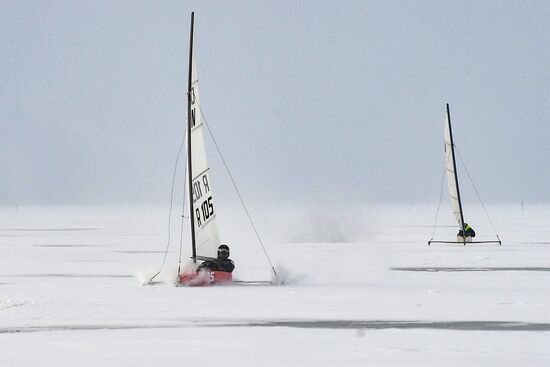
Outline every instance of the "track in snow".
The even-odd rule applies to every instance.
[[[398,271],[425,272],[481,272],[504,271],[523,271],[542,272],[546,272],[550,271],[550,267],[392,267],[391,270]]]

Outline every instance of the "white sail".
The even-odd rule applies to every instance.
[[[452,209],[460,229],[463,228],[461,217],[459,199],[458,191],[455,177],[456,165],[454,159],[453,159],[449,117],[448,113],[446,117],[444,137],[446,169],[446,174],[448,186],[448,190],[450,198]]]
[[[192,66],[191,106],[191,136],[192,182],[192,207],[193,211],[196,254],[198,259],[211,258],[216,258],[217,254],[217,249],[220,244],[218,229],[216,222],[216,214],[209,171],[204,142],[204,128],[199,99],[199,83],[195,63],[193,59]]]

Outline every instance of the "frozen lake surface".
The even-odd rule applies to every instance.
[[[519,205],[489,207],[504,246],[441,244],[426,246],[433,233],[435,207],[394,206],[327,210],[323,208],[256,211],[269,253],[286,285],[278,286],[249,285],[193,288],[172,286],[177,267],[179,234],[178,217],[172,225],[172,243],[163,273],[154,285],[142,286],[137,279],[155,272],[162,263],[167,239],[167,209],[151,207],[106,208],[94,207],[9,208],[1,209],[0,244],[0,366],[214,366],[349,366],[353,365],[392,366],[549,366],[550,358],[550,207],[526,206],[523,210]],[[270,269],[243,218],[229,215],[230,223],[219,218],[221,237],[229,242],[237,267],[233,276],[243,280],[270,280]],[[468,218],[480,238],[493,239],[491,228],[482,211],[472,211]],[[457,234],[450,215],[441,210],[436,238],[451,239]],[[185,245],[183,258],[189,257]]]

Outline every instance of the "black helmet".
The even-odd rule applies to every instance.
[[[229,258],[230,252],[230,250],[228,246],[224,244],[223,244],[218,247],[217,254],[218,258],[226,259]]]

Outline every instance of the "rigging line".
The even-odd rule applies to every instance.
[[[433,234],[432,233],[432,237],[428,242],[428,244],[429,246],[435,236],[436,229],[437,225],[438,214],[440,209],[440,207],[442,200],[443,184],[446,172],[446,166],[445,168],[441,179],[440,192],[440,196],[435,218]]]
[[[211,136],[217,151],[223,163],[232,183],[235,190],[251,225],[253,229],[261,247],[277,280],[279,281],[278,275],[266,250],[262,240],[254,224],[250,214],[238,189],[235,181],[223,156],[220,149],[207,121],[201,106],[198,104],[199,109],[204,122],[210,135]]]
[[[187,189],[187,185],[184,185],[183,199],[182,207],[181,222],[180,231],[179,252],[178,271],[177,275],[179,276],[181,268],[181,261],[183,241],[183,234],[185,222],[185,204]],[[187,175],[187,165],[185,165],[184,175],[184,179]],[[184,141],[186,136],[187,131],[187,129],[184,135]]]
[[[501,242],[499,236],[491,219],[485,206],[477,189],[471,177],[467,168],[466,167],[458,150],[455,145],[455,149],[458,155],[462,165],[467,175],[482,206],[491,226],[500,244],[501,244]]]
[[[170,196],[170,202],[168,218],[168,235],[166,248],[164,254],[163,260],[159,270],[150,280],[151,281],[157,276],[161,273],[165,264],[167,256],[171,241],[171,218],[173,205],[173,201],[174,187],[177,170],[179,159],[181,155],[181,152],[185,144],[186,137],[186,133],[184,133],[183,139],[182,139],[175,162],[174,167],[172,178]]]

